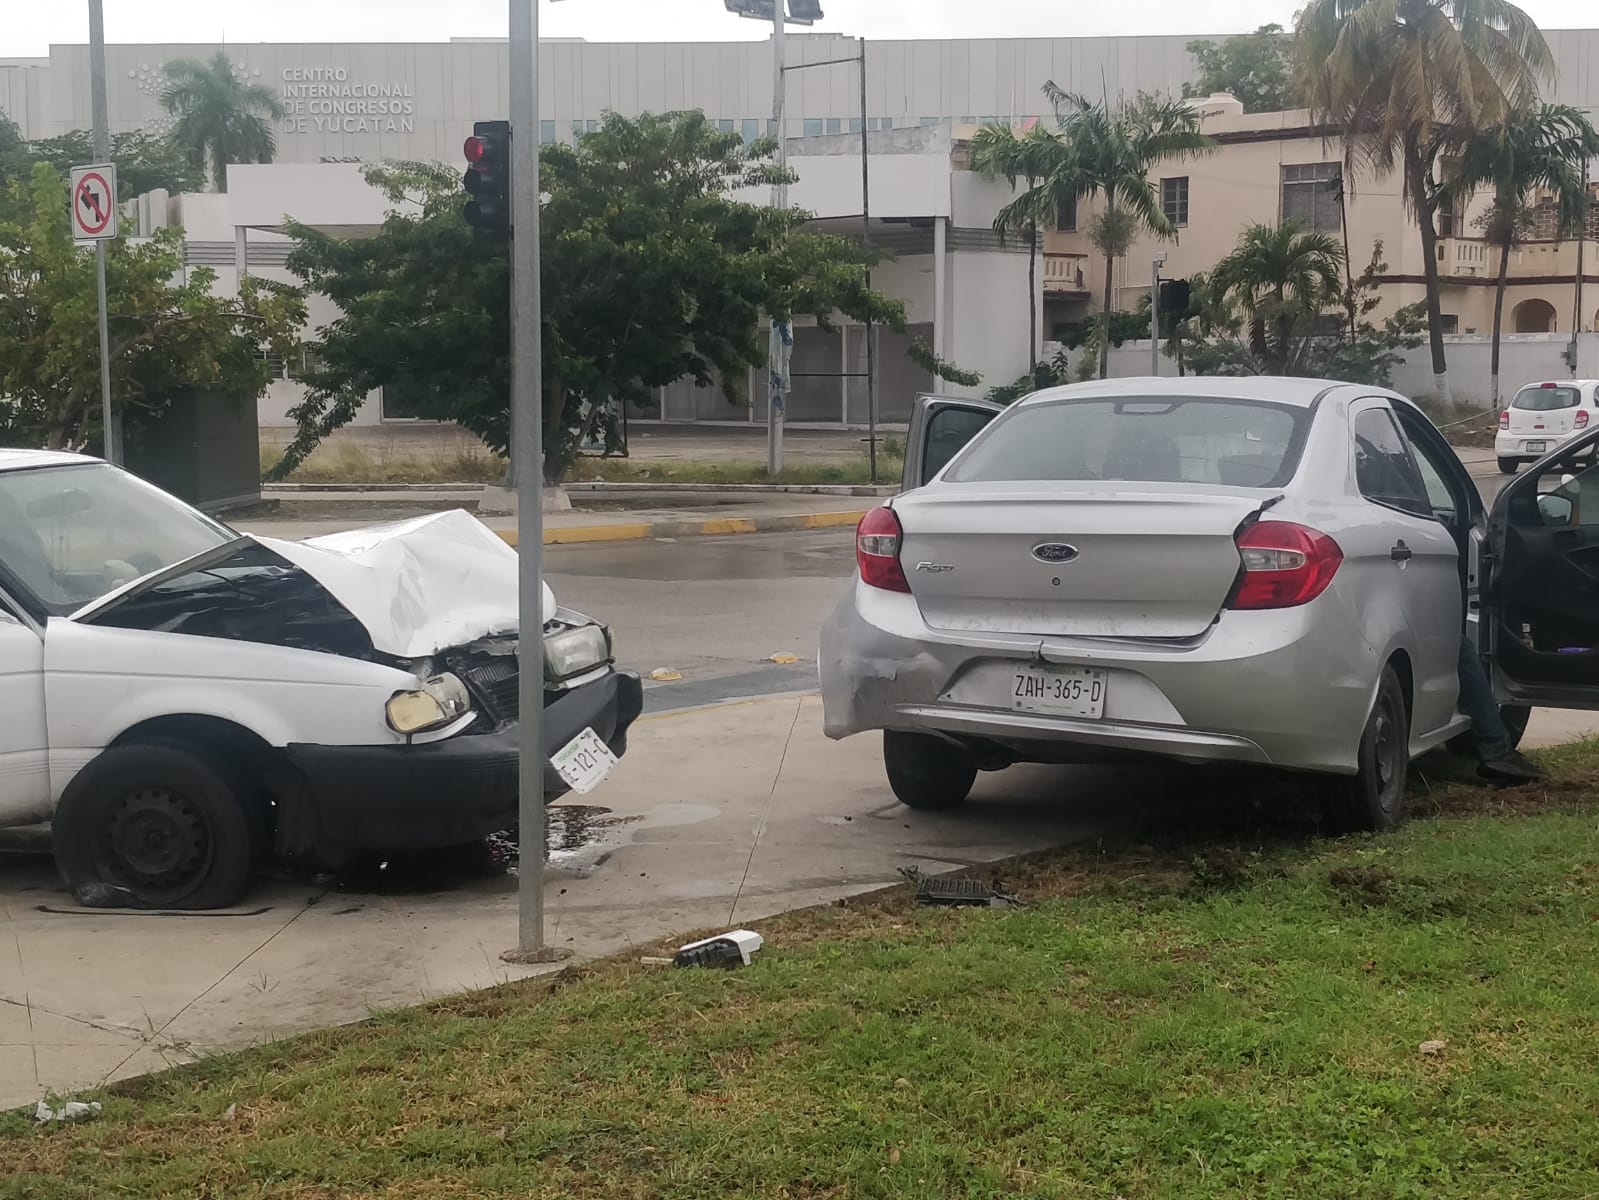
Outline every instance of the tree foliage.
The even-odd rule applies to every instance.
[[[160,413],[182,389],[202,389],[218,402],[254,402],[269,380],[263,352],[290,354],[306,311],[296,290],[250,278],[237,299],[214,295],[215,274],[205,267],[183,272],[182,230],[168,228],[140,246],[119,238],[108,247],[107,276],[112,392],[134,438],[140,422]],[[48,163],[39,162],[27,181],[13,180],[0,195],[0,365],[0,444],[81,447],[99,442],[101,431],[97,290],[93,255],[74,243],[69,230],[67,186]]]
[[[193,169],[182,152],[167,139],[153,136],[141,130],[112,134],[110,155],[117,167],[119,191],[130,198],[160,187],[174,193],[196,190],[203,183],[203,175]],[[30,143],[22,138],[15,125],[0,112],[0,188],[13,179],[30,179],[34,162],[46,161],[65,179],[72,167],[95,162],[92,133],[83,129]]]
[[[1209,274],[1209,287],[1243,315],[1250,347],[1269,375],[1295,374],[1322,313],[1341,302],[1344,254],[1337,240],[1325,234],[1308,231],[1292,219],[1274,227],[1256,223],[1245,228],[1235,249],[1218,262]]]
[[[543,411],[547,477],[558,481],[578,446],[609,431],[622,405],[646,400],[655,389],[686,377],[742,403],[749,370],[766,362],[767,319],[811,315],[826,329],[837,313],[904,329],[904,305],[865,286],[865,268],[874,257],[855,241],[809,229],[803,211],[779,212],[735,198],[736,190],[772,182],[771,144],[745,145],[697,113],[609,117],[575,146],[549,145],[541,148],[542,227]],[[508,269],[505,248],[475,242],[462,217],[459,177],[444,168],[411,164],[369,168],[366,175],[395,205],[376,236],[344,240],[298,226],[289,269],[342,310],[316,342],[306,398],[293,412],[300,431],[276,470],[291,471],[324,435],[350,420],[368,394],[382,388],[420,416],[458,421],[499,451],[508,445],[509,344]]]
[[[166,64],[161,103],[176,119],[169,139],[181,151],[194,171],[203,175],[209,172],[216,192],[226,192],[226,167],[232,163],[267,163],[275,157],[276,139],[272,122],[283,117],[285,110],[269,88],[242,79],[225,53],[219,50],[209,61],[184,59]]]
[[[1232,36],[1220,42],[1204,39],[1190,40],[1186,47],[1199,69],[1199,80],[1184,86],[1183,95],[1190,98],[1207,96],[1219,92],[1230,93],[1241,102],[1248,113],[1279,111],[1294,106],[1292,37],[1278,24],[1261,25],[1254,33]]]
[[[1433,370],[1442,401],[1449,401],[1438,271],[1436,212],[1449,196],[1436,174],[1438,161],[1472,133],[1501,128],[1536,104],[1539,81],[1553,77],[1554,63],[1548,45],[1530,17],[1508,0],[1311,0],[1296,18],[1296,84],[1317,117],[1341,129],[1347,167],[1364,166],[1381,175],[1400,169],[1404,194],[1420,225]]]

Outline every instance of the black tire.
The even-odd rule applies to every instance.
[[[965,802],[979,770],[972,756],[960,746],[939,737],[924,734],[885,731],[883,746],[884,760],[890,786],[901,803],[918,810],[944,810],[956,807]]]
[[[1532,710],[1530,706],[1520,705],[1502,705],[1499,709],[1501,719],[1508,733],[1510,749],[1518,748],[1529,722]],[[1460,757],[1472,757],[1476,753],[1471,735],[1469,731],[1452,737],[1447,744],[1447,750]]]
[[[1378,831],[1396,828],[1404,819],[1406,779],[1409,764],[1408,717],[1403,690],[1392,667],[1385,667],[1358,749],[1358,770],[1355,775],[1333,777],[1327,781],[1328,817],[1339,831]]]
[[[52,819],[54,851],[60,876],[74,895],[97,895],[99,903],[193,911],[237,905],[250,886],[264,823],[230,776],[191,748],[165,742],[132,744],[109,748],[83,768],[67,787]]]
[[[1498,469],[1505,475],[1515,475],[1520,467],[1520,459],[1500,457],[1497,460]]]

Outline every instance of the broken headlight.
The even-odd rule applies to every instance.
[[[611,660],[611,644],[609,632],[605,627],[595,624],[558,628],[544,635],[544,652],[546,677],[553,682],[561,682],[605,665]]]
[[[424,680],[418,689],[394,693],[386,705],[387,722],[396,732],[408,736],[444,726],[467,714],[471,709],[470,695],[462,681],[452,674],[443,674]]]

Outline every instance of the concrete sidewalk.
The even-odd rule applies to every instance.
[[[583,512],[545,513],[543,544],[564,544],[774,532],[854,526],[875,502],[872,498],[773,493],[757,497],[738,497],[731,502]],[[381,505],[358,503],[306,506],[311,516],[296,517],[287,503],[276,515],[240,518],[232,523],[237,529],[291,541],[352,528],[420,515],[451,506],[448,500],[436,503],[423,496],[424,503]],[[483,522],[513,546],[519,543],[516,517],[483,516]]]
[[[914,812],[897,804],[887,787],[875,736],[830,743],[820,733],[820,700],[812,695],[771,698],[647,717],[636,724],[628,757],[586,802],[551,807],[552,853],[545,891],[548,941],[585,957],[631,952],[660,938],[760,922],[771,914],[893,884],[902,865],[943,872],[1098,835],[1122,823],[1200,804],[1237,804],[1235,788],[1205,786],[1191,768],[1017,768],[980,777],[970,804],[949,813]],[[37,841],[35,853],[0,853],[0,1110],[184,1062],[205,1054],[363,1018],[375,1009],[411,1004],[532,974],[499,959],[517,940],[515,877],[483,863],[447,887],[438,856],[341,884],[264,879],[238,909],[216,914],[175,915],[80,909],[60,890],[52,864]],[[1595,733],[1594,715],[1537,713],[1527,743],[1540,745]]]

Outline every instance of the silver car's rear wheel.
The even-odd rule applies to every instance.
[[[973,757],[958,745],[932,735],[891,731],[885,731],[883,747],[885,767],[892,790],[902,803],[914,809],[933,810],[954,808],[965,801],[975,780],[978,768]]]
[[[1358,772],[1353,776],[1342,776],[1329,779],[1329,816],[1340,829],[1354,831],[1391,830],[1403,821],[1406,780],[1409,762],[1408,717],[1403,690],[1392,667],[1384,667],[1376,698],[1361,738],[1358,755]]]

